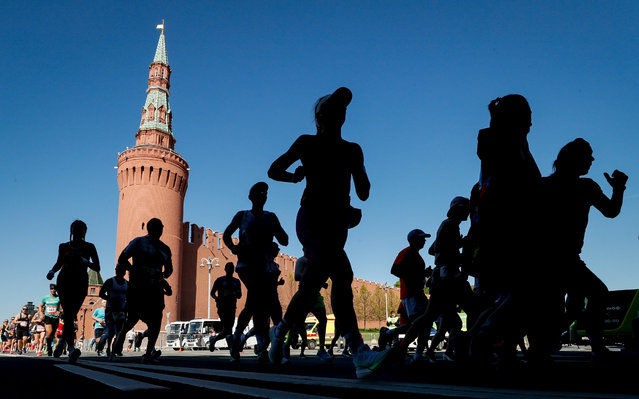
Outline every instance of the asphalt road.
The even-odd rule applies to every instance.
[[[115,363],[91,353],[84,353],[76,365],[70,365],[64,357],[57,359],[27,355],[0,355],[0,398],[85,398],[89,399],[168,398],[200,396],[227,398],[353,398],[357,397],[414,398],[418,397],[441,398],[610,398],[639,397],[639,353],[614,352],[608,361],[600,365],[592,365],[589,361],[589,352],[569,346],[554,356],[554,364],[535,370],[524,363],[500,369],[485,366],[480,368],[444,361],[439,353],[437,363],[408,367],[395,362],[376,374],[364,380],[356,380],[351,358],[337,355],[331,364],[322,363],[315,355],[300,359],[293,350],[292,362],[287,365],[258,364],[256,356],[249,350],[244,351],[240,362],[232,363],[227,351],[164,351],[159,364],[149,365],[140,364],[140,353],[127,353]]]

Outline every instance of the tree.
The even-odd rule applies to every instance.
[[[364,331],[366,328],[366,320],[370,317],[371,313],[371,292],[367,289],[365,285],[362,285],[355,299],[355,307],[357,311],[360,320],[363,320],[364,324]]]
[[[376,321],[386,321],[386,311],[387,313],[386,304],[386,296],[383,287],[378,285],[375,289],[372,296],[372,315]]]

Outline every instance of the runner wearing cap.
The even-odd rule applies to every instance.
[[[309,265],[297,292],[292,299],[281,322],[271,329],[271,348],[268,356],[274,364],[281,364],[285,336],[295,322],[299,320],[311,306],[323,284],[331,277],[332,283],[332,307],[345,332],[346,343],[353,351],[353,358],[357,376],[361,378],[369,375],[380,368],[388,355],[388,351],[376,352],[363,343],[359,330],[353,303],[352,283],[353,279],[352,267],[344,250],[349,228],[355,227],[361,219],[361,211],[350,206],[351,178],[358,198],[364,201],[369,198],[370,184],[365,168],[362,149],[358,144],[346,141],[341,136],[341,130],[346,118],[346,110],[352,98],[351,90],[341,86],[332,94],[320,97],[315,106],[316,135],[303,135],[297,138],[290,148],[273,162],[268,172],[269,177],[277,181],[296,183],[306,179],[306,186],[301,200],[296,222],[297,236],[307,254]],[[293,173],[286,170],[299,160],[301,164]]]
[[[434,362],[434,351],[438,343],[437,340],[443,338],[443,332],[447,329],[453,332],[461,329],[461,322],[457,323],[458,318],[456,309],[459,303],[467,312],[472,306],[472,291],[465,275],[460,270],[462,260],[460,252],[463,242],[459,227],[462,221],[467,220],[469,213],[469,199],[462,197],[455,197],[451,202],[446,219],[441,223],[435,240],[427,252],[435,257],[435,268],[429,281],[430,291],[430,299],[426,312],[413,321],[412,321],[404,339],[400,343],[399,347],[401,352],[405,353],[410,343],[421,334],[429,334],[433,323],[441,316],[442,320],[436,338],[431,342],[427,352],[428,359]]]
[[[50,294],[43,299],[39,307],[40,308],[40,312],[44,314],[44,320],[46,349],[47,355],[51,357],[53,353],[52,344],[59,321],[61,305],[60,304],[60,300],[57,294],[57,288],[55,284],[50,284]]]
[[[427,238],[432,236],[419,229],[414,229],[408,233],[407,238],[409,245],[399,253],[395,260],[391,269],[391,273],[400,279],[400,299],[404,310],[410,323],[425,312],[428,305],[428,301],[424,291],[426,280],[431,275],[432,271],[430,267],[426,268],[425,263],[419,252],[424,246]],[[404,324],[397,328],[391,329],[384,327],[380,328],[380,335],[378,344],[381,349],[385,349],[387,345],[391,342],[400,334],[404,334],[408,328],[410,324]],[[427,346],[430,330],[419,336],[415,359],[421,358],[423,350]]]

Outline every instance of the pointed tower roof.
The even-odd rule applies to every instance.
[[[153,63],[160,63],[168,66],[168,58],[166,48],[165,37],[164,33],[164,29],[162,26],[162,31],[160,36],[158,42],[154,58]]]

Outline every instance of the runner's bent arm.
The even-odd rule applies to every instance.
[[[96,249],[94,245],[90,243],[90,257],[92,261],[88,263],[89,268],[97,272],[101,271],[100,270],[100,264]]]
[[[287,151],[273,162],[268,171],[268,176],[272,179],[278,181],[296,183],[304,179],[303,167],[296,168],[295,172],[291,173],[286,170],[299,159],[300,161],[300,150],[305,136],[300,136],[293,144],[288,151]]]
[[[593,204],[605,217],[612,218],[616,217],[620,213],[623,201],[623,194],[625,190],[625,184],[628,178],[625,174],[616,170],[613,173],[612,179],[606,172],[604,175],[609,183],[613,188],[613,193],[610,199],[608,199],[599,186],[593,181],[593,190],[595,193],[593,200]]]
[[[109,280],[105,281],[99,292],[99,297],[105,300],[109,300],[108,295],[112,287],[113,282],[112,279],[107,279]]]
[[[273,219],[274,217],[275,230],[274,234],[276,239],[281,245],[286,246],[288,245],[288,241],[289,239],[287,234],[282,227],[276,215],[272,213]]]
[[[173,271],[172,259],[172,255],[168,246],[166,246],[166,250],[168,251],[168,256],[165,264],[164,265],[164,272],[163,274],[164,278],[168,278],[172,275]]]
[[[357,143],[352,143],[353,147],[350,154],[353,158],[353,170],[352,172],[353,180],[358,198],[363,201],[367,200],[369,196],[371,184],[367,175],[364,165],[364,159],[361,147]]]
[[[237,254],[236,249],[237,245],[234,244],[232,238],[232,234],[239,228],[244,214],[242,210],[234,216],[230,224],[226,228],[223,233],[223,241],[226,246],[233,252],[231,253]]]

